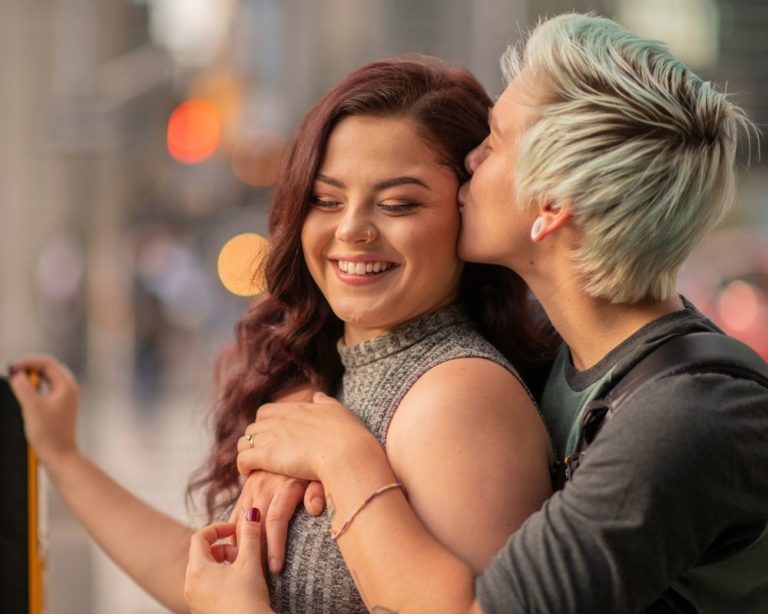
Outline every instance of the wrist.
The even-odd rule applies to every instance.
[[[43,454],[37,453],[38,460],[41,465],[50,479],[55,485],[65,480],[67,476],[74,471],[79,462],[82,457],[77,449],[73,449],[65,451],[48,452]]]
[[[333,488],[337,479],[341,478],[347,480],[350,475],[350,468],[354,467],[354,476],[362,483],[378,484],[394,481],[394,474],[389,464],[385,451],[377,439],[369,432],[363,436],[356,436],[347,440],[340,446],[324,455],[318,468],[318,478],[323,484],[327,491]]]

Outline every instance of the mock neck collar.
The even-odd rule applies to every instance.
[[[339,340],[337,347],[342,363],[346,369],[362,366],[382,359],[407,349],[442,328],[462,322],[469,321],[461,305],[457,304],[451,304],[416,318],[372,339],[350,346],[345,344],[343,339]]]

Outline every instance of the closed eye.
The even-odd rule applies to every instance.
[[[399,203],[395,204],[381,203],[378,205],[380,209],[388,213],[403,214],[411,212],[417,209],[421,205],[411,202],[406,203]]]
[[[341,202],[330,199],[324,199],[315,195],[310,198],[311,205],[319,209],[324,209],[328,210],[335,209],[341,206]]]

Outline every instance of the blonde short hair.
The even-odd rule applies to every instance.
[[[540,23],[529,36],[523,48],[510,47],[502,59],[502,68],[508,81],[524,68],[538,90],[537,118],[521,140],[517,176],[519,202],[570,200],[581,233],[581,243],[572,256],[589,294],[616,303],[633,303],[646,298],[665,299],[675,292],[677,274],[685,258],[706,232],[722,220],[733,198],[735,156],[738,132],[752,133],[754,128],[742,111],[673,56],[662,43],[640,38],[607,18],[569,13]]]

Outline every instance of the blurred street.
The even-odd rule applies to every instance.
[[[233,337],[233,326],[260,288],[252,280],[258,258],[232,264],[228,259],[258,243],[265,236],[273,182],[285,146],[301,116],[323,91],[352,69],[374,59],[413,51],[437,55],[471,69],[494,98],[504,87],[498,62],[503,49],[543,15],[590,10],[614,18],[643,35],[661,39],[706,79],[722,84],[760,127],[768,125],[768,14],[764,0],[59,0],[40,2],[1,0],[0,9],[0,361],[4,365],[32,351],[52,353],[69,365],[84,388],[78,438],[83,451],[127,488],[166,513],[199,526],[203,519],[190,515],[184,503],[188,478],[207,453],[214,357]],[[684,268],[680,290],[728,332],[768,356],[768,135],[739,153],[741,169],[736,206],[720,231],[701,246]],[[47,614],[153,614],[167,611],[136,587],[92,542],[54,492],[49,492]]]
[[[185,505],[185,490],[190,471],[198,466],[208,448],[204,420],[208,406],[198,393],[177,393],[157,404],[151,423],[135,409],[132,398],[119,398],[112,395],[86,395],[81,418],[81,441],[85,452],[106,471],[136,495],[173,517],[200,526],[205,520],[189,513]],[[112,563],[90,539],[54,492],[50,491],[48,570],[47,583],[47,613],[52,614],[96,613],[133,614],[159,613],[168,611],[146,594]]]

